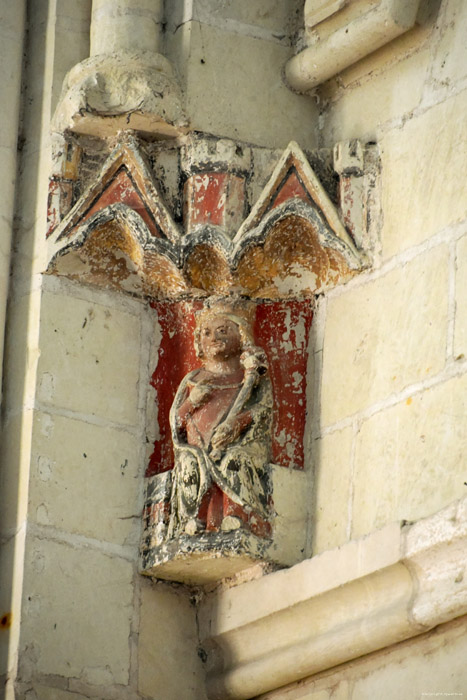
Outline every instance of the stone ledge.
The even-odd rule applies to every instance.
[[[310,37],[310,45],[288,61],[285,70],[285,77],[290,87],[296,91],[306,93],[409,30],[415,25],[420,0],[381,0],[377,3],[360,3],[356,9],[354,3],[330,2],[324,3],[308,1],[305,6],[305,24]]]
[[[222,589],[208,596],[201,605],[199,615],[201,642],[208,651],[208,695],[213,700],[245,700],[419,634],[467,612],[467,579],[464,575],[467,546],[467,498],[452,504],[438,513],[414,524],[394,523],[368,536],[303,562],[291,568],[230,589]]]

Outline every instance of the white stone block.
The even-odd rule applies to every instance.
[[[106,306],[63,294],[44,293],[42,302],[40,348],[41,354],[38,373],[38,398],[44,404],[81,413],[132,426],[137,422],[140,339],[140,319],[136,316],[119,309],[115,306]]]
[[[118,544],[133,544],[137,557],[137,542],[139,537],[142,493],[142,472],[145,466],[140,462],[142,438],[121,430],[107,428],[64,417],[36,413],[32,450],[31,481],[29,497],[29,512],[32,520],[64,531]]]
[[[86,678],[99,670],[105,673],[108,683],[127,684],[129,676],[129,639],[132,614],[133,580],[133,567],[126,561],[108,556],[99,552],[40,539],[30,538],[27,550],[24,584],[23,613],[20,659],[20,678],[25,681],[37,673]]]
[[[276,515],[273,521],[273,543],[268,551],[268,555],[281,564],[290,566],[305,558],[307,530],[307,517],[311,507],[312,492],[309,474],[303,471],[287,469],[279,466],[273,466],[273,502]]]
[[[384,222],[382,236],[384,257],[389,257],[403,250],[426,240],[442,229],[467,217],[467,196],[464,188],[459,185],[464,179],[467,154],[467,121],[464,117],[467,110],[467,89],[459,94],[429,109],[420,115],[409,120],[400,128],[392,129],[381,141]]]
[[[438,373],[445,365],[448,310],[447,300],[448,288],[448,251],[446,246],[439,246],[381,277],[329,300],[325,332],[321,404],[323,425],[329,425],[355,413],[401,390],[409,384],[422,381]]]
[[[467,451],[467,375],[450,380],[407,399],[393,407],[377,414],[363,424],[359,433],[356,447],[352,536],[357,537],[395,520],[405,520],[412,521],[430,515],[465,493],[465,455]]]
[[[171,588],[165,584],[153,584],[143,579],[141,593],[139,645],[138,691],[146,697],[170,700],[206,700],[202,663],[197,652],[197,635],[195,610],[185,592]]]
[[[317,112],[312,98],[291,93],[281,79],[282,67],[291,54],[291,48],[274,42],[243,35],[234,34],[197,22],[186,22],[168,42],[174,61],[179,60],[179,72],[185,77],[186,111],[190,116],[192,129],[274,148],[285,148],[292,137],[304,148],[311,148],[316,145],[315,131],[313,125]]]
[[[374,140],[381,141],[383,124],[409,113],[420,103],[422,97],[425,77],[429,66],[430,52],[426,50],[410,55],[402,63],[398,62],[371,80],[357,80],[340,95],[327,112],[323,128],[328,143],[351,139]],[[403,69],[404,80],[400,80]],[[373,58],[372,69],[375,70]],[[329,88],[330,97],[333,91]]]
[[[456,257],[456,299],[455,322],[454,351],[454,357],[467,356],[467,236],[465,236],[457,242]]]
[[[462,2],[446,2],[440,10],[439,17],[437,24],[440,40],[436,46],[432,67],[431,75],[434,92],[442,86],[454,86],[467,76],[467,51],[465,39],[467,28],[467,5]]]
[[[312,535],[313,545],[312,550],[315,555],[343,544],[348,539],[349,521],[349,507],[351,476],[351,454],[353,438],[353,428],[349,427],[341,431],[337,431],[322,438],[317,444],[314,483],[314,507],[311,516],[313,524],[313,531]]]

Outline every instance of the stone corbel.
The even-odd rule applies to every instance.
[[[157,428],[150,427],[148,462],[140,568],[145,575],[199,585],[209,585],[260,562],[265,565],[290,565],[306,556],[306,505],[303,495],[306,476],[305,444],[307,406],[308,346],[314,296],[351,278],[369,263],[362,248],[364,223],[349,215],[342,220],[332,176],[329,195],[299,146],[293,142],[286,148],[247,217],[247,178],[252,176],[252,147],[197,135],[183,141],[179,175],[183,191],[184,228],[176,223],[164,201],[142,142],[131,132],[122,135],[99,173],[48,237],[50,260],[47,272],[130,294],[150,302],[161,331],[159,359],[150,381],[157,394]],[[203,492],[215,505],[195,502],[197,518],[179,495],[190,479],[180,476],[188,458],[177,425],[170,408],[179,396],[182,407],[189,399],[182,393],[203,364],[193,342],[201,309],[211,309],[219,296],[223,305],[238,312],[211,313],[211,319],[248,316],[243,337],[253,339],[242,350],[265,356],[266,381],[253,385],[262,398],[259,404],[275,422],[268,427],[268,456],[255,473],[264,472],[265,491],[259,496],[268,505],[253,507],[251,498],[241,516],[227,514],[234,506],[225,501],[217,519],[218,493]],[[349,167],[342,148],[335,160],[348,184],[342,191],[348,199],[353,177],[363,177],[365,162]],[[224,481],[224,494],[241,509],[240,496]],[[328,153],[313,156],[322,170],[332,167]],[[69,175],[76,177],[77,152],[71,148],[70,155]],[[205,467],[222,482],[215,457]],[[224,519],[244,518],[238,528],[229,530]],[[209,480],[203,477],[200,491]]]

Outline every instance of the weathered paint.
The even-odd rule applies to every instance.
[[[103,190],[91,205],[80,221],[81,224],[88,220],[92,215],[110,205],[117,203],[125,204],[138,213],[142,218],[146,224],[149,230],[154,236],[159,237],[164,235],[156,223],[154,215],[144,200],[142,195],[137,185],[128,169],[123,164],[108,182]]]
[[[285,467],[300,469],[304,467],[303,442],[307,408],[306,401],[307,351],[309,334],[313,313],[312,306],[308,300],[292,300],[288,301],[261,302],[256,305],[254,328],[255,342],[265,350],[268,357],[274,397],[273,462]],[[201,308],[201,302],[153,302],[153,308],[157,310],[161,333],[161,340],[158,362],[151,379],[151,385],[155,389],[158,406],[158,418],[159,438],[155,443],[146,473],[147,477],[173,469],[173,454],[169,423],[169,412],[177,389],[184,376],[201,364],[195,353],[193,345],[193,335],[195,324],[195,312]]]
[[[275,208],[284,202],[289,200],[294,197],[297,197],[302,200],[312,202],[312,200],[308,192],[298,174],[295,167],[292,167],[288,172],[283,182],[275,195],[272,199],[270,207]]]
[[[351,239],[341,223],[333,205],[300,149],[294,144],[289,145],[249,216],[241,224],[245,211],[245,175],[231,172],[207,171],[189,174],[184,191],[185,235],[180,232],[157,189],[151,169],[135,141],[126,136],[126,141],[111,154],[98,177],[56,229],[50,248],[52,255],[48,270],[57,274],[78,275],[87,282],[109,286],[105,279],[109,256],[109,245],[102,246],[102,237],[95,235],[96,227],[113,219],[122,234],[114,237],[116,249],[110,257],[111,286],[142,296],[157,298],[200,297],[210,294],[240,293],[255,299],[277,299],[310,297],[351,276],[362,265]],[[114,276],[115,259],[121,260],[121,252],[126,256],[127,273]],[[128,246],[128,235],[138,244]],[[78,258],[77,264],[68,259],[70,255]]]
[[[257,305],[254,332],[259,345],[264,348],[268,356],[274,397],[273,448],[273,461],[279,465],[290,468],[304,469],[304,434],[307,412],[307,387],[306,382],[308,357],[307,352],[309,336],[313,314],[312,304],[305,300],[292,300],[261,303]]]
[[[185,183],[184,198],[185,211],[184,216],[186,229],[189,231],[198,225],[209,224],[222,227],[228,230],[236,229],[243,218],[245,202],[245,191],[244,178],[232,174],[228,172],[206,172],[192,175]]]

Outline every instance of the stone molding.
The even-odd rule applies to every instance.
[[[381,0],[377,3],[361,3],[355,8],[356,3],[339,0],[331,2],[320,2],[316,0],[307,0],[304,11],[305,31],[308,36],[308,46],[290,59],[285,68],[286,81],[293,90],[306,93],[409,30],[415,25],[420,0]]]
[[[208,695],[211,700],[245,700],[418,635],[467,612],[467,580],[465,573],[467,546],[467,498],[455,502],[438,513],[414,524],[395,523],[365,537],[284,570],[229,589],[222,588],[207,597],[201,605],[199,615],[201,642],[208,654]]]

